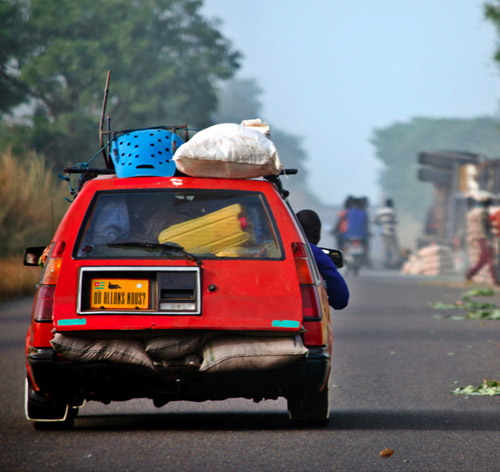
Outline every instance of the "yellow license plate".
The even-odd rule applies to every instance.
[[[149,305],[149,280],[145,279],[113,279],[104,278],[100,279],[91,279],[91,309],[148,309]]]

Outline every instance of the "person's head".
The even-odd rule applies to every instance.
[[[306,209],[298,212],[297,217],[300,223],[309,242],[316,245],[320,242],[321,229],[321,222],[319,217],[315,211]]]
[[[393,203],[392,199],[388,198],[385,203],[386,207],[392,208],[393,207]]]
[[[357,209],[363,209],[363,204],[362,199],[358,197],[353,199],[353,203],[352,208]]]
[[[347,209],[351,208],[353,205],[354,201],[354,197],[350,195],[346,198],[346,199],[344,203],[344,208]]]

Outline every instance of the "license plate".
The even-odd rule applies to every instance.
[[[359,255],[363,254],[363,249],[362,245],[359,245],[355,244],[350,246],[350,253],[353,255]]]
[[[91,298],[90,309],[139,309],[143,310],[149,308],[149,279],[118,279],[96,278],[91,280]]]

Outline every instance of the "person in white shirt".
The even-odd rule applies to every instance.
[[[380,227],[384,248],[384,268],[398,268],[401,262],[399,243],[397,233],[397,226],[398,220],[392,199],[387,199],[384,206],[378,209],[375,214],[374,224]]]

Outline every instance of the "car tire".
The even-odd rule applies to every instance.
[[[288,403],[288,409],[290,422],[294,425],[301,426],[327,426],[329,422],[330,411],[329,398],[329,389],[327,386],[322,392],[309,392],[297,397],[291,397],[287,399]]]
[[[61,401],[52,399],[40,394],[33,389],[28,380],[26,380],[25,397],[25,412],[27,419],[33,421],[35,429],[39,430],[62,429],[67,429],[72,427],[74,423],[74,418],[78,413],[78,408],[71,408],[68,404]]]

